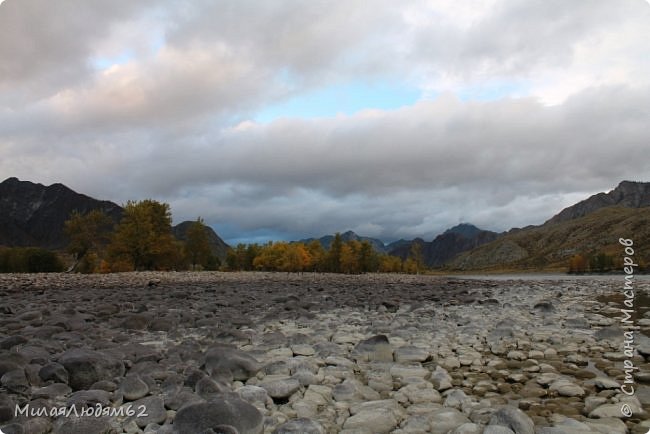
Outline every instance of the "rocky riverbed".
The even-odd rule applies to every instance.
[[[624,334],[618,319],[622,305],[606,297],[621,293],[621,280],[482,280],[428,276],[241,273],[131,273],[107,275],[0,275],[0,429],[5,433],[150,433],[183,434],[237,433],[374,434],[379,433],[528,434],[645,433],[650,429],[650,342],[639,330],[634,333],[633,358],[624,354]],[[635,306],[634,322],[647,332],[650,316],[643,306]],[[626,379],[625,363],[634,364],[626,377],[635,394],[628,396],[620,390]],[[638,294],[650,290],[649,283],[635,282]]]

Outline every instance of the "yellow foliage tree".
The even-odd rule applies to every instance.
[[[180,259],[180,247],[173,237],[171,229],[171,212],[168,204],[149,199],[138,202],[130,201],[124,206],[124,215],[114,234],[112,242],[109,248],[109,254],[113,262],[121,268],[127,263],[135,270],[164,270],[174,268]]]
[[[83,273],[90,273],[98,270],[100,261],[110,240],[110,235],[114,225],[113,220],[101,210],[93,210],[83,215],[76,210],[71,213],[70,217],[64,224],[64,231],[69,240],[68,251],[74,255],[76,262],[75,269]]]
[[[402,271],[402,261],[399,257],[387,255],[382,255],[379,259],[379,271],[383,273],[398,273]]]

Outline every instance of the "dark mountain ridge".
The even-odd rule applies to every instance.
[[[622,181],[617,187],[607,193],[601,192],[562,210],[562,211],[548,220],[545,224],[554,224],[582,217],[605,207],[618,206],[629,208],[641,208],[650,206],[650,183],[644,182],[626,181]]]
[[[343,242],[356,241],[368,241],[372,246],[375,251],[379,253],[387,253],[388,251],[383,241],[375,238],[360,236],[354,232],[349,230],[341,234],[341,238]],[[301,243],[307,244],[315,240],[318,240],[325,250],[330,249],[330,246],[334,239],[334,235],[326,235],[316,239],[317,238],[308,238],[297,241]]]
[[[345,242],[353,240],[370,242],[376,252],[396,256],[406,260],[411,252],[412,245],[415,243],[420,245],[425,264],[430,267],[438,267],[446,263],[460,253],[467,251],[496,239],[500,235],[494,232],[483,230],[469,223],[462,223],[458,225],[448,229],[430,242],[424,241],[421,237],[410,240],[403,239],[387,244],[379,239],[361,236],[352,231],[347,231],[341,234],[341,238]],[[329,249],[335,235],[327,235],[317,239],[325,249]],[[298,241],[305,244],[315,240],[315,238],[309,238]]]
[[[556,270],[567,269],[569,260],[576,255],[587,257],[600,254],[606,254],[618,261],[622,254],[618,238],[634,238],[636,257],[647,266],[650,262],[650,183],[623,181],[609,193],[599,193],[561,211],[542,225],[511,230],[494,241],[465,252],[461,254],[447,265],[451,268],[465,271],[474,270]]]
[[[95,210],[101,210],[118,223],[123,214],[123,208],[113,202],[98,200],[76,192],[62,184],[58,183],[47,186],[27,181],[21,181],[13,176],[0,183],[0,245],[11,247],[40,247],[53,250],[61,250],[67,246],[68,240],[64,233],[64,223],[74,210],[83,214]],[[207,227],[209,242],[213,253],[223,261],[229,247],[216,233],[212,228]],[[184,240],[191,221],[186,221],[172,227],[172,231],[175,237]]]
[[[206,225],[208,240],[212,254],[219,258],[222,262],[226,259],[227,253],[230,248],[212,228]],[[184,221],[172,227],[172,232],[175,238],[181,241],[186,241],[188,237],[187,232],[190,227],[194,222],[192,221]]]
[[[75,210],[83,214],[93,210],[101,210],[117,222],[121,218],[123,211],[121,207],[113,202],[97,200],[85,195],[77,193],[62,184],[57,183],[47,186],[26,181],[21,181],[16,178],[9,178],[0,184],[0,245],[24,247],[29,246],[43,247],[49,249],[60,249],[65,248],[67,241],[63,231],[64,223]]]
[[[429,267],[440,267],[461,253],[475,248],[495,240],[499,237],[499,233],[480,229],[473,225],[466,223],[462,223],[447,230],[443,233],[437,236],[430,242],[417,238],[410,243],[399,246],[391,250],[389,254],[405,259],[409,256],[413,243],[420,243],[421,249],[424,262]]]

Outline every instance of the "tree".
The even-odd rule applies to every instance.
[[[204,269],[208,268],[212,254],[209,242],[207,229],[203,221],[200,217],[188,227],[187,234],[187,238],[185,242],[184,249],[186,257],[191,265],[191,269],[195,270],[199,264]]]
[[[281,257],[279,270],[289,272],[301,272],[310,265],[311,258],[303,243],[279,243],[276,245],[281,246]]]
[[[412,271],[414,267],[415,274],[419,274],[424,268],[424,262],[421,243],[414,241],[411,245],[410,251],[406,262],[412,262],[409,267]],[[409,270],[408,272],[414,272]]]
[[[109,256],[118,264],[126,262],[135,270],[172,269],[179,263],[179,247],[173,237],[171,229],[171,212],[168,204],[148,199],[139,202],[129,201],[124,207],[124,215],[114,234],[109,250]]]
[[[356,274],[360,272],[359,256],[359,252],[361,247],[361,243],[356,240],[352,240],[347,242],[341,247],[340,260],[340,271],[347,274]]]
[[[374,272],[378,270],[379,266],[379,257],[368,240],[363,240],[361,244],[359,251],[359,264],[361,272]]]
[[[326,253],[319,240],[312,240],[306,247],[308,253],[311,259],[310,263],[309,270],[314,271],[322,271],[325,266]]]
[[[337,232],[334,237],[326,257],[326,267],[327,271],[333,272],[337,273],[341,271],[341,256],[343,244],[341,235]]]
[[[64,231],[69,240],[68,251],[74,255],[76,262],[75,267],[78,271],[85,272],[94,272],[97,268],[99,259],[104,256],[104,251],[110,240],[110,236],[114,226],[113,220],[101,210],[93,210],[83,215],[76,210],[71,213],[70,217],[64,224]]]
[[[585,272],[587,268],[587,261],[584,256],[580,254],[575,254],[569,261],[569,273],[576,273],[581,274]]]
[[[402,261],[399,257],[388,255],[383,255],[379,257],[379,271],[383,273],[399,273],[402,269]]]
[[[612,256],[606,254],[606,253],[601,252],[592,256],[589,262],[589,267],[591,272],[604,272],[611,271],[614,265],[614,261]]]
[[[45,249],[34,247],[20,247],[8,248],[0,247],[0,273],[27,273],[58,272],[63,271],[63,264],[55,253]]]

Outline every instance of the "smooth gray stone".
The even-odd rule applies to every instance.
[[[507,427],[516,433],[514,434],[535,434],[534,429],[534,424],[530,418],[522,411],[517,408],[509,406],[506,406],[495,412],[491,417],[488,425],[491,426],[497,425]]]
[[[66,370],[69,374],[69,385],[75,390],[83,390],[88,388],[94,383],[101,380],[111,380],[116,377],[123,377],[125,370],[124,365],[122,361],[107,354],[87,349],[74,348],[67,351],[60,356],[58,361]]]
[[[174,434],[201,434],[209,429],[213,429],[220,425],[230,425],[237,429],[240,434],[262,434],[264,425],[264,419],[261,413],[253,406],[245,401],[231,396],[228,396],[223,399],[215,400],[208,403],[192,404],[181,408],[176,415],[173,424]]]
[[[132,401],[142,398],[149,393],[149,387],[139,376],[135,375],[130,375],[125,377],[120,384],[119,389],[122,393],[125,400]]]
[[[105,434],[111,432],[111,426],[107,417],[73,417],[69,418],[60,418],[62,424],[55,426],[53,433],[56,434]]]
[[[69,375],[64,366],[58,363],[54,362],[50,362],[43,366],[39,371],[39,377],[44,381],[53,381],[68,384],[69,380]]]
[[[322,425],[318,422],[307,418],[300,418],[288,421],[276,428],[273,432],[273,434],[325,434],[325,430]]]
[[[224,372],[229,372],[232,376],[234,380],[244,381],[256,375],[261,368],[260,364],[256,359],[245,352],[229,346],[216,346],[207,351],[205,357],[205,369],[209,375],[218,374]]]

